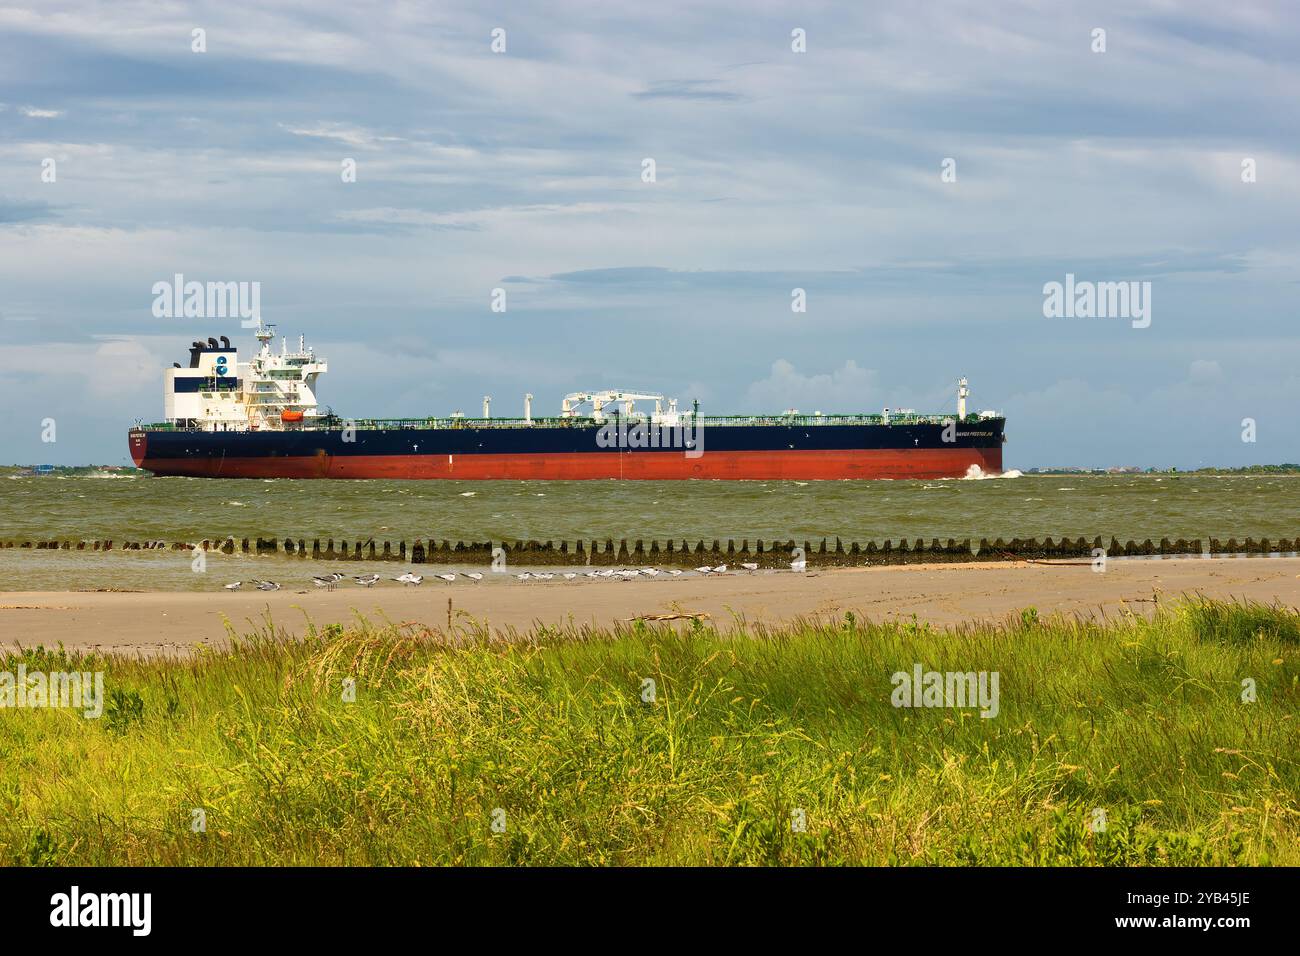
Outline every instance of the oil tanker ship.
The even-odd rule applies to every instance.
[[[558,418],[532,417],[532,394],[525,395],[523,418],[491,417],[490,397],[484,397],[482,416],[395,420],[345,419],[317,406],[317,380],[329,367],[301,338],[296,352],[282,338],[279,352],[270,347],[276,331],[259,320],[255,334],[259,350],[244,364],[226,336],[193,342],[187,367],[177,363],[164,376],[165,422],[132,426],[127,437],[133,461],[156,475],[229,478],[544,479],[930,479],[1001,473],[1005,418],[992,410],[967,415],[968,385],[964,378],[958,381],[956,414],[925,415],[908,409],[884,410],[879,414],[801,414],[794,409],[772,416],[706,416],[657,394],[616,389],[572,393],[564,398]]]

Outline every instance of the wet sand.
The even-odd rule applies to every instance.
[[[939,625],[1000,618],[1031,605],[1046,614],[1113,615],[1126,606],[1140,613],[1189,593],[1300,606],[1300,558],[1111,561],[1103,574],[1084,564],[999,563],[741,573],[720,576],[619,580],[533,581],[486,587],[467,580],[445,583],[430,577],[419,587],[380,586],[366,591],[347,580],[334,591],[227,592],[209,593],[0,592],[0,647],[43,645],[131,654],[185,654],[198,645],[219,646],[226,639],[226,620],[241,634],[270,619],[292,634],[301,633],[309,619],[318,627],[363,616],[373,620],[446,626],[450,598],[455,621],[463,626],[471,618],[494,629],[526,630],[535,625],[606,625],[640,616],[677,613],[703,613],[723,627],[736,617],[775,624],[798,617],[841,616],[850,609],[863,619],[917,619]]]

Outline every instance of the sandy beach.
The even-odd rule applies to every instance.
[[[1125,606],[1140,612],[1188,593],[1300,605],[1300,558],[1111,561],[1103,574],[1085,564],[1057,565],[1020,563],[915,566],[733,574],[717,577],[515,582],[488,588],[466,580],[450,584],[429,578],[417,588],[383,587],[364,591],[348,581],[332,592],[291,590],[202,593],[118,592],[0,592],[0,646],[54,646],[132,654],[184,654],[201,645],[218,646],[225,640],[227,619],[237,632],[249,631],[270,616],[275,625],[297,635],[309,620],[317,626],[353,620],[358,614],[374,620],[446,626],[449,598],[454,620],[463,625],[471,619],[494,628],[525,630],[535,625],[608,624],[641,616],[675,613],[705,614],[724,627],[736,617],[770,623],[811,616],[841,616],[847,611],[875,620],[916,618],[938,625],[1000,618],[1032,604],[1043,614],[1115,614]]]

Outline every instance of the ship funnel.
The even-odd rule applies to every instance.
[[[527,393],[524,397],[524,418],[526,423],[531,423],[531,402],[534,396],[530,393]]]
[[[198,340],[192,341],[192,348],[201,350],[205,347],[205,343]]]
[[[964,420],[966,416],[966,400],[969,394],[969,390],[966,377],[960,377],[958,384],[958,420]]]
[[[220,340],[221,344],[224,349],[230,349],[230,341],[228,337],[223,335],[224,336],[220,336]]]
[[[483,398],[483,413],[482,417],[486,419],[490,418],[490,412],[491,396],[485,395]]]
[[[215,337],[208,337],[207,342],[208,346],[213,349],[218,349],[218,343]]]

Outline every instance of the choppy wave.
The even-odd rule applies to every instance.
[[[573,544],[579,540],[666,540],[818,540],[829,535],[860,542],[890,538],[1052,536],[1120,538],[1294,538],[1294,515],[1300,512],[1300,478],[1224,482],[1216,476],[1187,476],[1159,483],[1129,475],[1022,475],[1030,481],[1007,484],[983,479],[1023,477],[1012,469],[999,475],[974,472],[965,480],[701,482],[561,482],[461,483],[373,481],[257,481],[187,478],[63,483],[15,476],[12,484],[0,483],[0,538],[19,545],[0,554],[0,568],[15,568],[19,583],[45,552],[21,549],[22,541],[83,540],[138,541],[145,534],[172,542],[235,537],[305,540],[339,539],[398,543],[431,538],[467,541],[538,538]],[[118,563],[117,545],[110,556],[74,552],[68,557],[83,574]],[[182,573],[191,575],[188,555],[126,552],[121,561],[178,562]],[[137,586],[130,577],[104,583]]]

